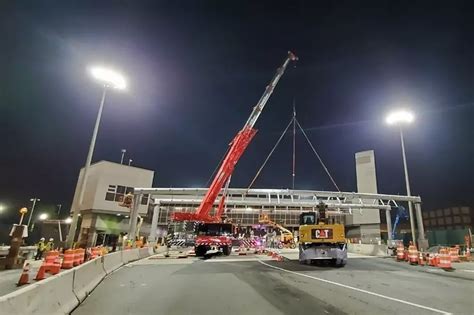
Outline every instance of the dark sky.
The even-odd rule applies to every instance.
[[[406,129],[406,146],[413,194],[421,195],[426,208],[473,204],[473,129],[471,122],[474,117],[474,16],[470,1],[425,1],[287,1],[281,2],[193,1],[3,1],[0,7],[0,130],[3,137],[3,149],[1,153],[0,201],[15,210],[34,196],[40,197],[43,205],[61,203],[69,209],[79,168],[84,164],[101,94],[101,87],[88,76],[86,69],[91,64],[109,65],[127,74],[129,91],[108,94],[93,160],[120,161],[120,150],[125,147],[136,165],[155,170],[155,187],[199,187],[204,186],[233,136],[241,127],[288,50],[293,50],[301,58],[295,67],[289,67],[257,124],[259,132],[235,170],[232,187],[242,187],[248,184],[291,117],[294,98],[299,119],[342,190],[356,191],[354,153],[361,150],[375,149],[380,193],[405,194],[400,145],[397,130],[383,124],[384,116],[390,109],[404,104],[416,112],[417,122]],[[297,189],[332,190],[331,183],[301,137],[297,135]],[[291,186],[291,139],[291,135],[283,140],[257,182],[256,187],[286,188]]]

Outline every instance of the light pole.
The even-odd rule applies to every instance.
[[[43,221],[47,219],[48,218],[48,214],[47,213],[43,213],[39,215],[38,218],[41,221]],[[32,232],[34,228],[35,224],[35,223],[34,221],[31,227],[30,232]]]
[[[406,188],[407,196],[411,196],[411,192],[410,187],[408,171],[406,157],[403,132],[403,125],[412,123],[414,120],[414,115],[412,112],[405,110],[398,110],[388,114],[386,118],[386,123],[389,125],[395,125],[399,126],[402,154],[404,168]],[[410,223],[413,244],[416,245],[415,228],[413,213],[413,206],[411,202],[408,202],[409,209]],[[388,221],[387,226],[388,228]]]
[[[130,166],[133,161],[132,159],[129,159],[128,166]]]
[[[35,208],[36,202],[41,201],[40,199],[35,197],[36,198],[31,198],[30,201],[33,202],[32,207],[27,223],[27,228],[28,228],[31,222],[32,216]]]
[[[91,76],[103,85],[103,91],[94,129],[82,177],[80,187],[79,197],[73,205],[73,216],[69,232],[66,240],[66,244],[69,248],[72,246],[77,227],[77,223],[80,210],[79,209],[82,204],[87,181],[87,177],[93,154],[98,131],[105,101],[106,93],[109,88],[121,90],[126,89],[126,82],[124,77],[120,74],[112,70],[100,67],[91,67],[90,72]]]
[[[123,164],[124,156],[126,152],[126,149],[122,149],[121,152],[122,153],[121,156],[121,160],[120,164]]]
[[[57,214],[59,219],[61,210],[62,207],[62,204],[59,204],[57,205],[58,209],[58,213]]]

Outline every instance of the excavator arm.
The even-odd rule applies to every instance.
[[[257,130],[253,128],[278,82],[288,65],[290,61],[294,61],[298,59],[292,52],[288,52],[288,55],[283,64],[277,71],[259,101],[254,107],[252,112],[244,126],[236,135],[229,145],[230,147],[222,163],[200,205],[194,213],[174,212],[171,218],[175,221],[191,221],[214,222],[220,222],[225,200],[225,192],[223,195],[216,212],[212,217],[210,213],[216,200],[224,185],[228,186],[228,182],[234,170],[236,164],[255,135]]]

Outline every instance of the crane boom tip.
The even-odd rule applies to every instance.
[[[290,60],[294,61],[298,61],[299,58],[292,52],[290,51],[288,51],[288,56]]]

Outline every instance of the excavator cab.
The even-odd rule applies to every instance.
[[[312,225],[317,224],[317,221],[316,212],[305,212],[300,214],[300,220],[299,224],[302,225]]]

